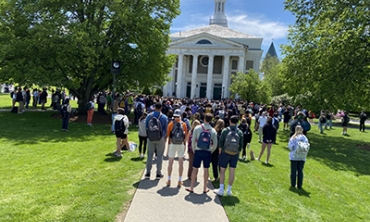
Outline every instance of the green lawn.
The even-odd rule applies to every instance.
[[[236,172],[236,179],[233,187],[234,197],[222,197],[221,199],[230,221],[355,221],[370,221],[370,215],[370,162],[370,141],[368,132],[363,133],[354,128],[348,130],[349,136],[341,136],[341,128],[337,127],[322,134],[318,134],[317,126],[313,126],[308,135],[311,145],[309,156],[305,164],[303,190],[290,189],[290,165],[287,146],[289,131],[279,131],[278,136],[278,145],[273,145],[270,161],[271,166],[265,165],[266,151],[260,162],[256,161],[239,162]],[[251,147],[258,156],[261,146],[258,142],[258,134],[254,134]]]
[[[138,153],[124,153],[122,159],[118,161],[109,154],[115,149],[115,138],[108,130],[109,126],[95,124],[92,128],[83,123],[70,123],[68,133],[61,132],[61,120],[50,118],[51,112],[27,112],[21,115],[0,111],[0,121],[2,128],[0,132],[0,221],[113,221],[120,212],[125,211],[134,193],[144,169],[144,161],[137,159]],[[236,178],[233,188],[234,196],[220,198],[231,222],[248,221],[370,221],[370,175],[369,165],[370,153],[369,148],[370,142],[369,133],[359,133],[356,127],[348,130],[349,136],[342,136],[339,126],[320,135],[315,125],[308,136],[311,143],[311,149],[305,167],[304,191],[289,190],[290,185],[289,176],[290,166],[287,147],[288,131],[280,131],[278,135],[278,145],[273,146],[270,162],[271,166],[264,166],[265,152],[261,162],[254,161],[239,162],[236,172]],[[251,148],[257,156],[261,146],[257,141],[259,136],[254,133]],[[136,127],[130,127],[129,140],[137,142]],[[0,107],[4,97],[0,97]]]
[[[118,160],[110,155],[115,148],[115,136],[110,133],[108,126],[95,124],[92,128],[82,123],[70,123],[68,132],[61,132],[61,120],[50,118],[51,112],[27,112],[22,115],[0,112],[0,120],[2,128],[0,132],[0,221],[114,221],[116,215],[125,210],[133,196],[144,167],[144,162],[137,159],[138,153],[124,153],[122,159]],[[129,139],[137,142],[137,132],[130,132]]]

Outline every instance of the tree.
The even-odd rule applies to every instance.
[[[370,5],[368,1],[340,0],[341,1],[325,0],[285,0],[285,8],[293,13],[296,17],[296,22],[289,30],[289,45],[283,46],[283,53],[285,57],[282,62],[282,71],[286,82],[285,89],[291,95],[311,93],[308,107],[323,109],[330,108],[357,109],[361,106],[370,107],[368,102],[370,98],[370,52],[368,49],[370,45],[370,26],[369,22],[370,18]]]
[[[21,84],[56,85],[64,86],[79,98],[79,110],[83,112],[86,108],[86,102],[95,92],[108,88],[112,83],[112,76],[110,69],[112,59],[121,61],[121,74],[117,75],[116,91],[126,89],[132,86],[144,87],[152,84],[163,85],[174,62],[174,56],[166,56],[169,40],[169,30],[171,22],[179,13],[179,1],[143,0],[122,1],[118,0],[91,0],[87,1],[71,0],[60,1],[42,0],[26,1],[10,0],[3,1],[0,7],[0,17],[1,21],[0,30],[0,81],[15,81]]]
[[[271,92],[270,96],[277,96],[285,93],[283,88],[284,84],[284,80],[283,77],[280,72],[280,63],[277,57],[267,54],[261,65],[261,70],[264,74],[263,82],[267,82],[266,83]]]
[[[230,90],[232,93],[236,93],[244,100],[258,102],[262,102],[266,103],[268,100],[268,96],[266,93],[266,89],[259,78],[259,74],[252,69],[250,69],[248,74],[246,74],[239,72],[236,74],[231,76],[232,82],[230,86]]]

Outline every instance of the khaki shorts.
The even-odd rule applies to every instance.
[[[170,158],[174,158],[177,152],[177,156],[180,158],[183,158],[185,153],[185,148],[184,144],[171,144],[173,143],[169,144],[168,149],[168,157]]]

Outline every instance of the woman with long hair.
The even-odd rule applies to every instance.
[[[297,188],[300,189],[302,188],[303,180],[303,170],[306,159],[306,156],[296,155],[296,151],[298,148],[298,144],[299,142],[308,143],[308,139],[307,138],[303,133],[303,129],[300,125],[296,125],[295,131],[294,135],[290,138],[289,142],[288,147],[290,150],[289,158],[291,163],[291,172],[290,176],[291,182],[291,187],[295,187],[297,183]]]
[[[144,158],[145,156],[146,149],[147,143],[147,133],[145,123],[147,115],[147,114],[145,111],[141,117],[140,116],[138,123],[139,121],[139,129],[138,133],[139,139],[139,146],[140,158]]]
[[[267,147],[267,155],[265,163],[268,165],[271,152],[272,145],[275,141],[276,137],[276,130],[274,126],[273,128],[272,122],[272,118],[270,117],[269,116],[265,125],[264,125],[262,130],[263,136],[261,151],[259,156],[257,160],[260,161],[261,158],[264,152],[266,147]]]
[[[218,180],[219,178],[219,165],[218,167],[219,153],[217,148],[212,154],[211,159],[212,168],[214,179],[212,180]],[[215,124],[214,128],[217,133],[218,143],[220,138],[222,130],[225,128],[225,122],[221,119],[219,119]]]

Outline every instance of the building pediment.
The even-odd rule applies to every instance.
[[[239,49],[237,48],[244,49],[248,47],[249,46],[234,41],[222,38],[219,37],[208,33],[201,33],[187,37],[181,38],[171,38],[172,41],[169,46],[172,48],[195,48],[193,47],[200,48],[216,48],[220,49],[225,48],[232,48]]]

